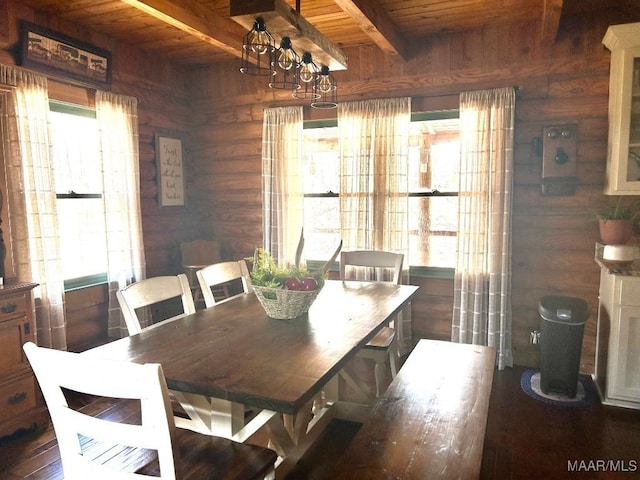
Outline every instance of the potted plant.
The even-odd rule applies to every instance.
[[[640,206],[636,200],[625,204],[622,200],[622,197],[618,197],[617,200],[602,211],[596,214],[599,221],[599,228],[601,240],[605,244],[626,244],[631,238],[634,231],[634,226],[640,216]]]

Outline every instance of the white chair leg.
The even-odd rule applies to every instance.
[[[394,379],[397,375],[396,357],[395,348],[395,343],[392,348],[389,352],[389,359],[391,374],[391,378]]]
[[[379,398],[382,392],[382,385],[384,378],[384,373],[386,369],[386,364],[382,361],[376,361],[375,364],[374,370],[376,386],[376,398]]]
[[[395,343],[393,343],[391,348],[385,354],[379,353],[374,356],[375,365],[374,367],[374,371],[376,386],[376,399],[383,393],[383,385],[387,364],[387,358],[388,360],[392,380],[396,377],[397,371],[395,349]]]

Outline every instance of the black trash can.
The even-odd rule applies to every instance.
[[[539,341],[541,350],[540,365],[540,384],[542,392],[547,394],[552,391],[565,394],[570,398],[575,398],[577,390],[580,361],[585,323],[589,315],[587,303],[583,299],[563,296],[545,296],[540,300],[539,311],[541,319],[540,337]]]

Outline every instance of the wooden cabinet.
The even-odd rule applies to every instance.
[[[32,428],[46,420],[46,412],[38,390],[35,378],[22,349],[22,345],[28,341],[34,341],[36,336],[31,293],[36,284],[24,282],[12,282],[0,287],[0,437],[6,436],[20,429],[27,429]]]
[[[603,403],[609,405],[621,406],[640,409],[640,276],[610,273],[605,267],[601,271],[599,310],[597,332],[596,361],[594,378]]]
[[[611,58],[609,104],[609,126],[607,170],[604,193],[611,195],[640,195],[640,23],[610,26],[603,40],[604,45],[611,51]]]

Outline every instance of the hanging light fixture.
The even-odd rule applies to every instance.
[[[261,17],[257,17],[254,22],[253,27],[243,38],[242,53],[242,61],[240,71],[245,74],[263,76],[274,75],[273,64],[275,45],[273,38],[266,28],[265,20]]]
[[[302,57],[299,68],[297,70],[296,78],[299,88],[293,91],[293,97],[301,99],[316,99],[320,97],[317,87],[319,78],[319,70],[317,66],[313,61],[312,56],[310,52],[305,52]]]
[[[323,65],[318,76],[317,87],[318,98],[312,101],[311,107],[319,109],[329,109],[337,107],[337,83],[331,74],[328,66]]]
[[[300,58],[293,48],[290,37],[286,36],[281,39],[280,47],[275,52],[272,66],[274,75],[269,83],[269,87],[275,89],[296,90],[300,88],[300,85],[297,73],[300,66]]]
[[[301,0],[295,0],[295,7],[293,9],[294,0],[228,0],[230,19],[242,26],[248,31],[252,29],[257,16],[262,18],[268,25],[277,42],[284,36],[289,36],[299,52],[309,51],[318,65],[328,65],[333,72],[347,68],[347,56],[338,46],[327,39],[321,32],[301,15]]]

